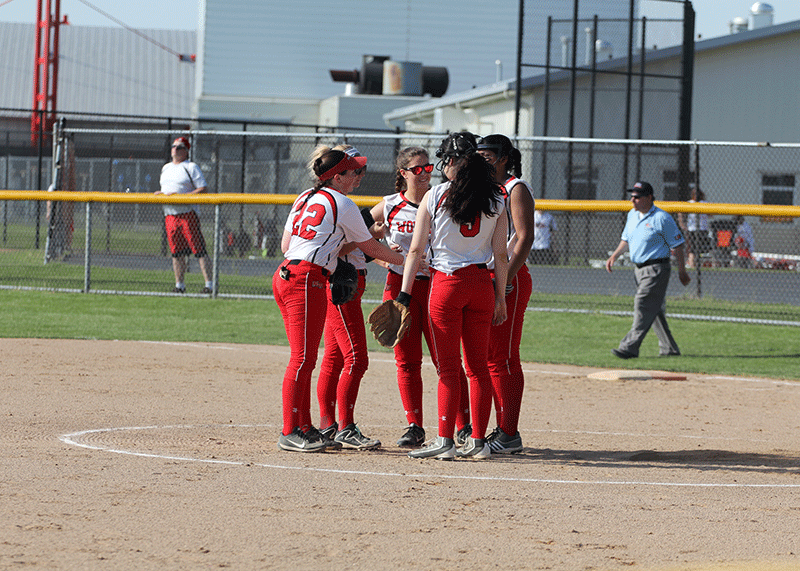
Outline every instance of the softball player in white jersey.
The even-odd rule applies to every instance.
[[[507,246],[509,261],[507,294],[508,320],[492,328],[489,355],[489,366],[493,387],[497,426],[487,439],[494,454],[520,452],[523,448],[518,426],[524,383],[524,379],[520,359],[520,347],[524,317],[532,291],[531,276],[525,263],[534,238],[534,217],[535,203],[531,186],[521,179],[521,154],[504,135],[496,134],[485,137],[478,142],[478,152],[495,167],[496,181],[504,186],[509,227]]]
[[[492,403],[491,379],[487,363],[491,324],[501,324],[506,318],[505,290],[507,269],[505,254],[507,225],[501,188],[494,182],[492,170],[476,151],[475,138],[471,133],[455,133],[444,140],[437,154],[442,160],[442,169],[448,181],[431,189],[424,198],[416,219],[413,238],[405,266],[401,291],[396,299],[403,304],[410,301],[414,279],[429,243],[432,278],[428,301],[428,307],[434,352],[437,356],[439,377],[438,396],[439,424],[438,436],[423,448],[410,452],[409,457],[448,459],[455,456],[482,459],[491,455],[485,436]],[[457,452],[454,440],[455,414],[460,398],[459,372],[462,344],[466,370],[470,383],[472,434]],[[496,259],[496,279],[493,285],[487,265],[494,255]]]
[[[324,437],[334,442],[334,446],[360,450],[367,450],[380,447],[381,441],[364,436],[354,420],[354,412],[361,382],[369,364],[365,324],[361,302],[365,288],[367,271],[365,254],[351,243],[344,246],[339,253],[339,259],[352,264],[358,272],[358,283],[356,292],[352,299],[340,305],[332,303],[331,292],[328,293],[328,302],[324,333],[324,352],[317,384],[317,395],[320,412],[320,431]],[[340,150],[352,157],[361,156],[358,150],[350,145],[338,145],[332,150]],[[366,165],[354,171],[357,176],[353,188],[358,188],[366,172]],[[319,146],[314,154],[320,156],[330,150],[327,146]]]
[[[393,263],[401,263],[402,256],[372,238],[355,203],[345,196],[352,190],[358,176],[355,171],[366,164],[366,157],[352,157],[341,151],[329,151],[315,161],[314,169],[319,181],[315,187],[302,193],[294,203],[285,226],[281,246],[285,259],[273,275],[273,292],[282,314],[290,346],[290,358],[283,381],[283,429],[278,442],[279,448],[290,451],[310,452],[323,450],[331,443],[311,424],[310,401],[311,378],[324,328],[328,302],[326,278],[335,268],[339,251],[344,242],[355,242],[366,254]]]
[[[398,387],[408,427],[397,443],[400,447],[419,447],[425,440],[422,403],[423,397],[422,367],[423,353],[422,341],[423,336],[436,366],[436,358],[432,343],[428,318],[427,303],[430,280],[430,272],[425,262],[419,269],[414,280],[409,308],[411,315],[410,325],[404,337],[394,348]],[[410,248],[419,205],[429,188],[434,165],[430,163],[427,151],[421,147],[410,147],[400,151],[397,160],[396,193],[386,197],[371,210],[373,221],[373,236],[379,228],[390,246],[406,254]],[[467,379],[462,367],[460,372],[461,396],[456,416],[456,428],[463,441],[471,432]],[[401,290],[403,265],[389,265],[383,300],[395,299]]]

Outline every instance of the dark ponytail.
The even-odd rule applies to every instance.
[[[521,178],[522,174],[521,165],[521,154],[519,150],[513,147],[509,157],[509,162],[507,163],[508,171],[512,173],[516,178]]]
[[[464,162],[447,191],[443,205],[455,222],[462,224],[468,224],[473,222],[482,214],[491,217],[496,215],[504,190],[494,181],[495,171],[493,166],[486,162],[482,156],[476,153],[471,153],[463,158]]]

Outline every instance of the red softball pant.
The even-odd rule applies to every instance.
[[[437,362],[432,346],[428,313],[428,298],[430,286],[430,279],[418,279],[414,281],[411,293],[412,299],[409,308],[411,319],[409,327],[404,337],[394,348],[394,352],[397,369],[397,378],[400,395],[407,423],[423,427],[423,385],[421,368],[423,359],[422,339],[425,339],[435,367]],[[469,394],[466,374],[461,366],[460,373],[461,396],[456,416],[456,426],[459,430],[470,423]],[[389,270],[383,296],[383,301],[396,298],[401,290],[403,276]]]
[[[273,276],[273,292],[282,315],[290,347],[290,358],[284,377],[282,389],[283,415],[283,434],[288,435],[298,426],[305,432],[311,425],[310,401],[311,379],[324,329],[327,305],[327,280],[320,266],[303,261],[295,265],[288,265],[284,260]],[[287,281],[280,277],[282,267],[288,267],[290,274]]]
[[[492,380],[497,424],[505,433],[513,436],[517,433],[524,385],[524,377],[520,360],[520,348],[523,323],[527,306],[532,292],[532,279],[527,266],[523,265],[518,271],[511,282],[514,287],[506,297],[508,320],[497,326],[492,326],[489,351],[489,368]]]
[[[340,422],[339,427],[343,428],[353,422],[354,409],[361,381],[368,368],[368,356],[364,317],[361,305],[361,301],[365,286],[365,276],[359,275],[357,292],[348,303],[337,306],[332,303],[330,288],[328,288],[328,301],[324,337],[325,347],[317,387],[317,394],[320,410],[320,428],[327,428],[336,421],[336,407],[338,403]]]
[[[453,438],[456,416],[462,392],[459,380],[459,371],[461,367],[461,347],[463,346],[464,363],[469,381],[470,403],[474,438],[484,438],[492,406],[492,387],[488,364],[489,339],[494,309],[494,289],[488,268],[471,265],[449,274],[433,270],[428,307],[434,354],[436,355],[439,378],[438,392],[439,436]]]

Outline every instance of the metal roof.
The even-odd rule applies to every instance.
[[[195,63],[182,61],[173,53],[124,28],[62,25],[60,29],[57,111],[180,117],[190,117],[195,93]],[[3,78],[3,87],[0,91],[0,107],[26,109],[32,109],[35,44],[35,24],[0,22],[0,74]],[[145,36],[179,54],[195,54],[196,32],[176,30],[136,30]]]

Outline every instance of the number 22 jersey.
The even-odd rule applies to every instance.
[[[357,205],[345,195],[334,189],[324,187],[315,193],[310,189],[301,193],[295,201],[284,228],[291,236],[288,249],[285,253],[285,259],[300,259],[319,265],[331,272],[336,269],[338,252],[344,242],[364,242],[372,237],[364,222]]]

